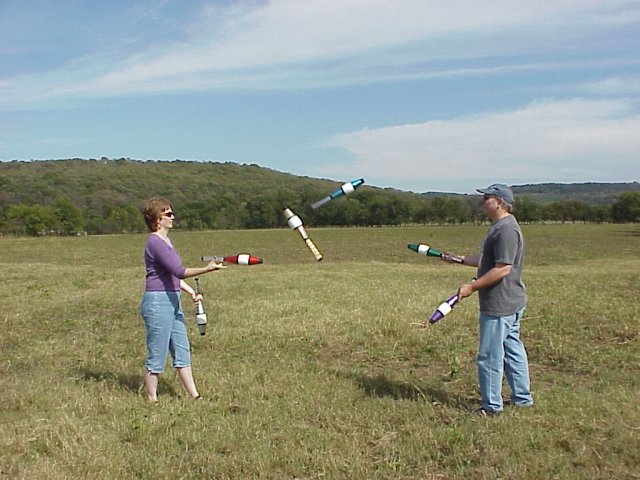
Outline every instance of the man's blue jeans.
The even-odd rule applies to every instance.
[[[481,312],[479,319],[479,346],[477,360],[478,376],[483,408],[489,411],[498,412],[503,410],[503,403],[501,393],[503,372],[511,389],[511,403],[518,406],[530,406],[534,404],[530,391],[530,385],[528,363],[526,351],[520,339],[520,320],[523,314],[524,309],[514,314],[502,317],[489,315]]]

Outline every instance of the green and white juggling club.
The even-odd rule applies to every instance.
[[[442,252],[428,245],[419,243],[412,243],[408,244],[408,248],[420,255],[430,256],[435,257],[443,258],[446,256]],[[464,260],[460,257],[454,256],[450,256],[451,261],[462,264]]]

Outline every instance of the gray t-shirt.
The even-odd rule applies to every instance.
[[[512,265],[511,273],[493,286],[479,290],[480,311],[489,315],[502,316],[512,315],[525,307],[527,302],[526,288],[521,278],[524,256],[524,239],[518,223],[513,215],[509,215],[499,220],[491,226],[481,246],[481,254],[477,274],[479,278],[490,270],[498,263]]]

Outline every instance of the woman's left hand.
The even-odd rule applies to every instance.
[[[206,266],[207,271],[211,272],[212,271],[216,271],[222,269],[226,269],[227,267],[221,263],[220,264],[218,263],[214,260],[213,260]]]

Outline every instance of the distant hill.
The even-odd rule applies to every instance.
[[[560,200],[564,200],[568,199],[582,201],[586,203],[597,205],[608,205],[614,202],[618,198],[621,193],[631,191],[640,191],[640,183],[636,182],[622,183],[601,183],[590,182],[586,183],[574,183],[570,184],[552,183],[532,184],[513,186],[514,195],[526,196],[535,201],[542,204]]]
[[[640,192],[640,182],[605,183],[589,182],[587,183],[571,183],[567,184],[559,183],[548,183],[517,185],[513,185],[512,189],[516,198],[521,197],[526,197],[540,204],[548,204],[556,201],[573,200],[584,202],[591,205],[609,205],[615,202],[622,192],[636,191]],[[421,195],[429,197],[447,195],[451,195],[465,197],[469,195],[451,193],[435,192],[426,192]]]
[[[140,161],[128,159],[78,159],[0,162],[0,205],[20,203],[48,205],[63,194],[76,205],[84,207],[96,202],[110,206],[129,205],[142,206],[145,200],[153,195],[163,195],[178,203],[208,199],[214,197],[225,197],[235,201],[246,200],[249,195],[270,195],[292,189],[322,188],[326,189],[334,186],[334,182],[297,176],[254,165],[242,165],[234,163],[195,162],[189,161]]]
[[[424,194],[364,185],[345,200],[341,199],[316,210],[311,205],[337,189],[342,181],[299,176],[254,165],[187,161],[144,161],[102,158],[85,160],[81,159],[0,162],[0,233],[38,235],[46,234],[113,233],[143,231],[145,227],[140,211],[146,199],[155,196],[166,196],[180,212],[180,228],[195,230],[286,227],[282,211],[285,206],[291,208],[311,226],[381,226],[411,224],[456,224],[483,221],[485,217],[477,195],[429,192]],[[639,221],[629,204],[620,212],[614,208],[623,192],[640,192],[640,183],[596,183],[520,185],[513,188],[519,198],[528,198],[530,202],[516,202],[514,213],[524,221],[552,220],[557,221]]]
[[[216,228],[266,228],[286,225],[281,209],[289,207],[309,221],[329,225],[383,225],[404,223],[409,202],[421,199],[412,193],[366,185],[360,187],[347,208],[335,208],[335,202],[315,212],[309,206],[337,189],[341,183],[337,181],[293,175],[255,165],[185,161],[141,161],[129,159],[76,159],[0,162],[0,231],[13,233],[61,230],[57,227],[66,215],[76,218],[75,225],[62,231],[77,231],[85,227],[89,232],[106,233],[141,229],[140,209],[151,196],[166,196],[181,212],[181,227],[191,229]]]
[[[140,161],[128,159],[103,159],[78,159],[0,162],[0,206],[19,203],[49,205],[62,194],[79,206],[86,206],[89,198],[112,205],[141,205],[150,194],[163,194],[176,202],[201,200],[213,197],[225,197],[235,200],[245,200],[252,195],[272,196],[290,191],[307,191],[311,195],[322,195],[336,187],[339,180],[322,179],[289,174],[252,164],[181,161]],[[539,203],[544,204],[559,200],[578,200],[594,205],[608,205],[614,202],[621,193],[627,191],[640,191],[640,182],[624,183],[551,183],[516,185],[512,187],[516,196],[526,196]],[[408,198],[416,195],[430,197],[442,196],[467,197],[471,195],[442,192],[427,192],[420,194],[389,188],[372,187],[365,184],[364,189],[373,189],[381,193]]]

